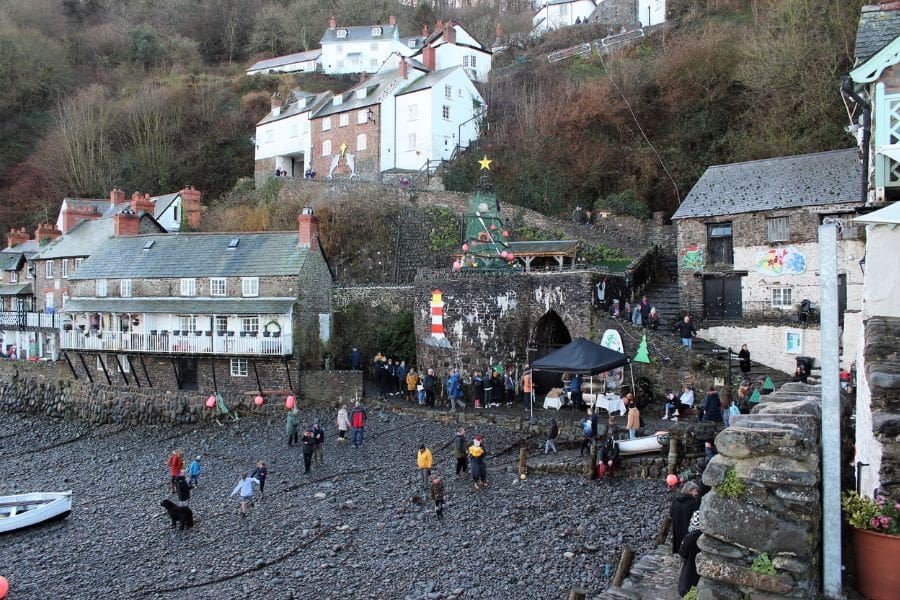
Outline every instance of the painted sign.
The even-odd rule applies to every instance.
[[[703,249],[696,244],[692,244],[685,248],[682,248],[680,252],[681,264],[681,269],[699,271],[703,269],[704,265],[704,258]]]
[[[446,348],[450,348],[450,344],[445,335],[443,321],[444,307],[445,305],[442,299],[442,290],[435,289],[432,293],[432,298],[430,306],[431,320],[431,336],[425,340],[427,344],[433,346]]]
[[[803,351],[803,340],[801,332],[797,331],[787,331],[785,337],[785,352],[793,354],[801,354]]]
[[[617,352],[624,353],[624,347],[620,333],[616,330],[612,329],[607,329],[602,336],[600,343],[602,347],[608,348]],[[607,387],[612,388],[617,388],[623,383],[624,377],[624,367],[619,367],[603,374],[606,378]]]
[[[790,246],[782,248],[772,248],[760,251],[755,254],[754,263],[755,270],[763,275],[776,276],[781,275],[798,274],[806,272],[807,260],[804,254],[795,247]]]

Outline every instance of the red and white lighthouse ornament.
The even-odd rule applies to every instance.
[[[435,289],[432,293],[432,298],[430,306],[431,322],[431,335],[426,341],[427,344],[440,347],[449,348],[450,346],[449,342],[446,338],[443,321],[444,309],[443,294],[441,290]]]

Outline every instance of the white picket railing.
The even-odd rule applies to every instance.
[[[291,335],[275,337],[266,337],[261,333],[254,337],[247,333],[244,337],[236,333],[232,335],[209,335],[204,331],[199,335],[177,335],[159,332],[153,335],[148,332],[116,332],[75,329],[61,332],[61,349],[106,351],[117,352],[138,352],[184,354],[260,355],[290,355],[292,351]]]
[[[9,329],[14,329],[19,327],[40,328],[49,328],[54,329],[59,327],[59,315],[55,313],[27,312],[9,311],[2,311],[0,314],[0,326]]]

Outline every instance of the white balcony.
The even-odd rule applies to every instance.
[[[41,328],[54,329],[58,328],[60,323],[59,315],[54,313],[30,312],[8,311],[2,311],[0,314],[0,328],[7,329]]]
[[[236,332],[221,332],[201,331],[199,336],[193,333],[175,335],[172,331],[142,332],[115,332],[99,330],[86,330],[75,329],[61,332],[61,348],[68,350],[91,350],[107,352],[134,352],[171,354],[210,355],[244,355],[289,356],[292,352],[292,334],[283,335],[272,333],[266,337],[265,332],[257,332],[256,337],[245,331],[243,336]]]

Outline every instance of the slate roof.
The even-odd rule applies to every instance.
[[[900,33],[900,10],[894,9],[888,9],[889,5],[862,6],[856,37],[855,50],[856,65],[862,64],[896,38]]]
[[[299,274],[309,249],[298,247],[298,232],[244,232],[240,233],[192,233],[144,235],[112,238],[90,255],[69,279],[77,280],[107,278],[162,278],[295,275]],[[227,249],[232,238],[240,241],[234,250]],[[142,249],[152,240],[153,245],[147,250]]]
[[[454,66],[429,73],[413,81],[406,86],[400,89],[396,94],[398,96],[416,92],[430,88],[438,83],[454,70],[461,67]]]
[[[320,41],[320,45],[327,43],[340,43],[366,41],[392,40],[395,35],[399,35],[399,27],[387,24],[381,25],[377,25],[356,26],[344,27],[338,26],[334,29],[327,28]],[[380,27],[382,31],[381,35],[372,36],[372,27]],[[346,37],[337,38],[337,30],[347,30]]]
[[[270,112],[260,121],[256,125],[259,126],[301,114],[308,111],[314,111],[321,107],[325,102],[330,101],[333,95],[331,92],[325,92],[318,94],[309,93],[298,90],[291,91],[291,98],[278,115],[274,115]]]
[[[22,260],[24,260],[21,252],[12,252],[4,251],[0,253],[0,270],[7,271],[16,271],[21,265]]]
[[[317,60],[321,55],[321,49],[316,49],[308,51],[281,56],[263,60],[257,62],[250,67],[247,71],[257,71],[274,68],[291,64]]]
[[[671,219],[726,215],[782,208],[823,205],[860,201],[860,187],[861,167],[856,148],[811,154],[782,157],[709,167],[685,198]]]
[[[273,298],[183,298],[158,297],[154,298],[74,298],[69,300],[61,312],[71,313],[86,312],[131,313],[192,314],[285,314],[291,311],[296,299],[279,297]]]
[[[21,243],[11,248],[7,248],[7,251],[19,252],[29,259],[41,250],[37,239],[32,239]]]
[[[37,254],[35,258],[39,260],[89,256],[109,239],[114,236],[114,220],[110,218],[82,220],[66,233],[58,238],[50,242],[41,250]]]
[[[29,282],[24,283],[0,285],[0,296],[8,296],[29,295],[33,294],[32,284]]]
[[[518,256],[525,254],[562,254],[569,255],[576,251],[579,244],[578,240],[560,240],[558,241],[515,241],[509,243],[509,250]]]
[[[380,103],[382,93],[390,89],[394,83],[400,80],[399,69],[390,69],[374,74],[371,78],[359,83],[342,94],[344,99],[341,104],[335,105],[332,101],[325,104],[309,118],[321,118],[330,115],[372,106]],[[410,69],[418,69],[428,73],[428,69],[417,61],[406,58]],[[365,98],[358,98],[356,92],[360,89],[367,89]]]

